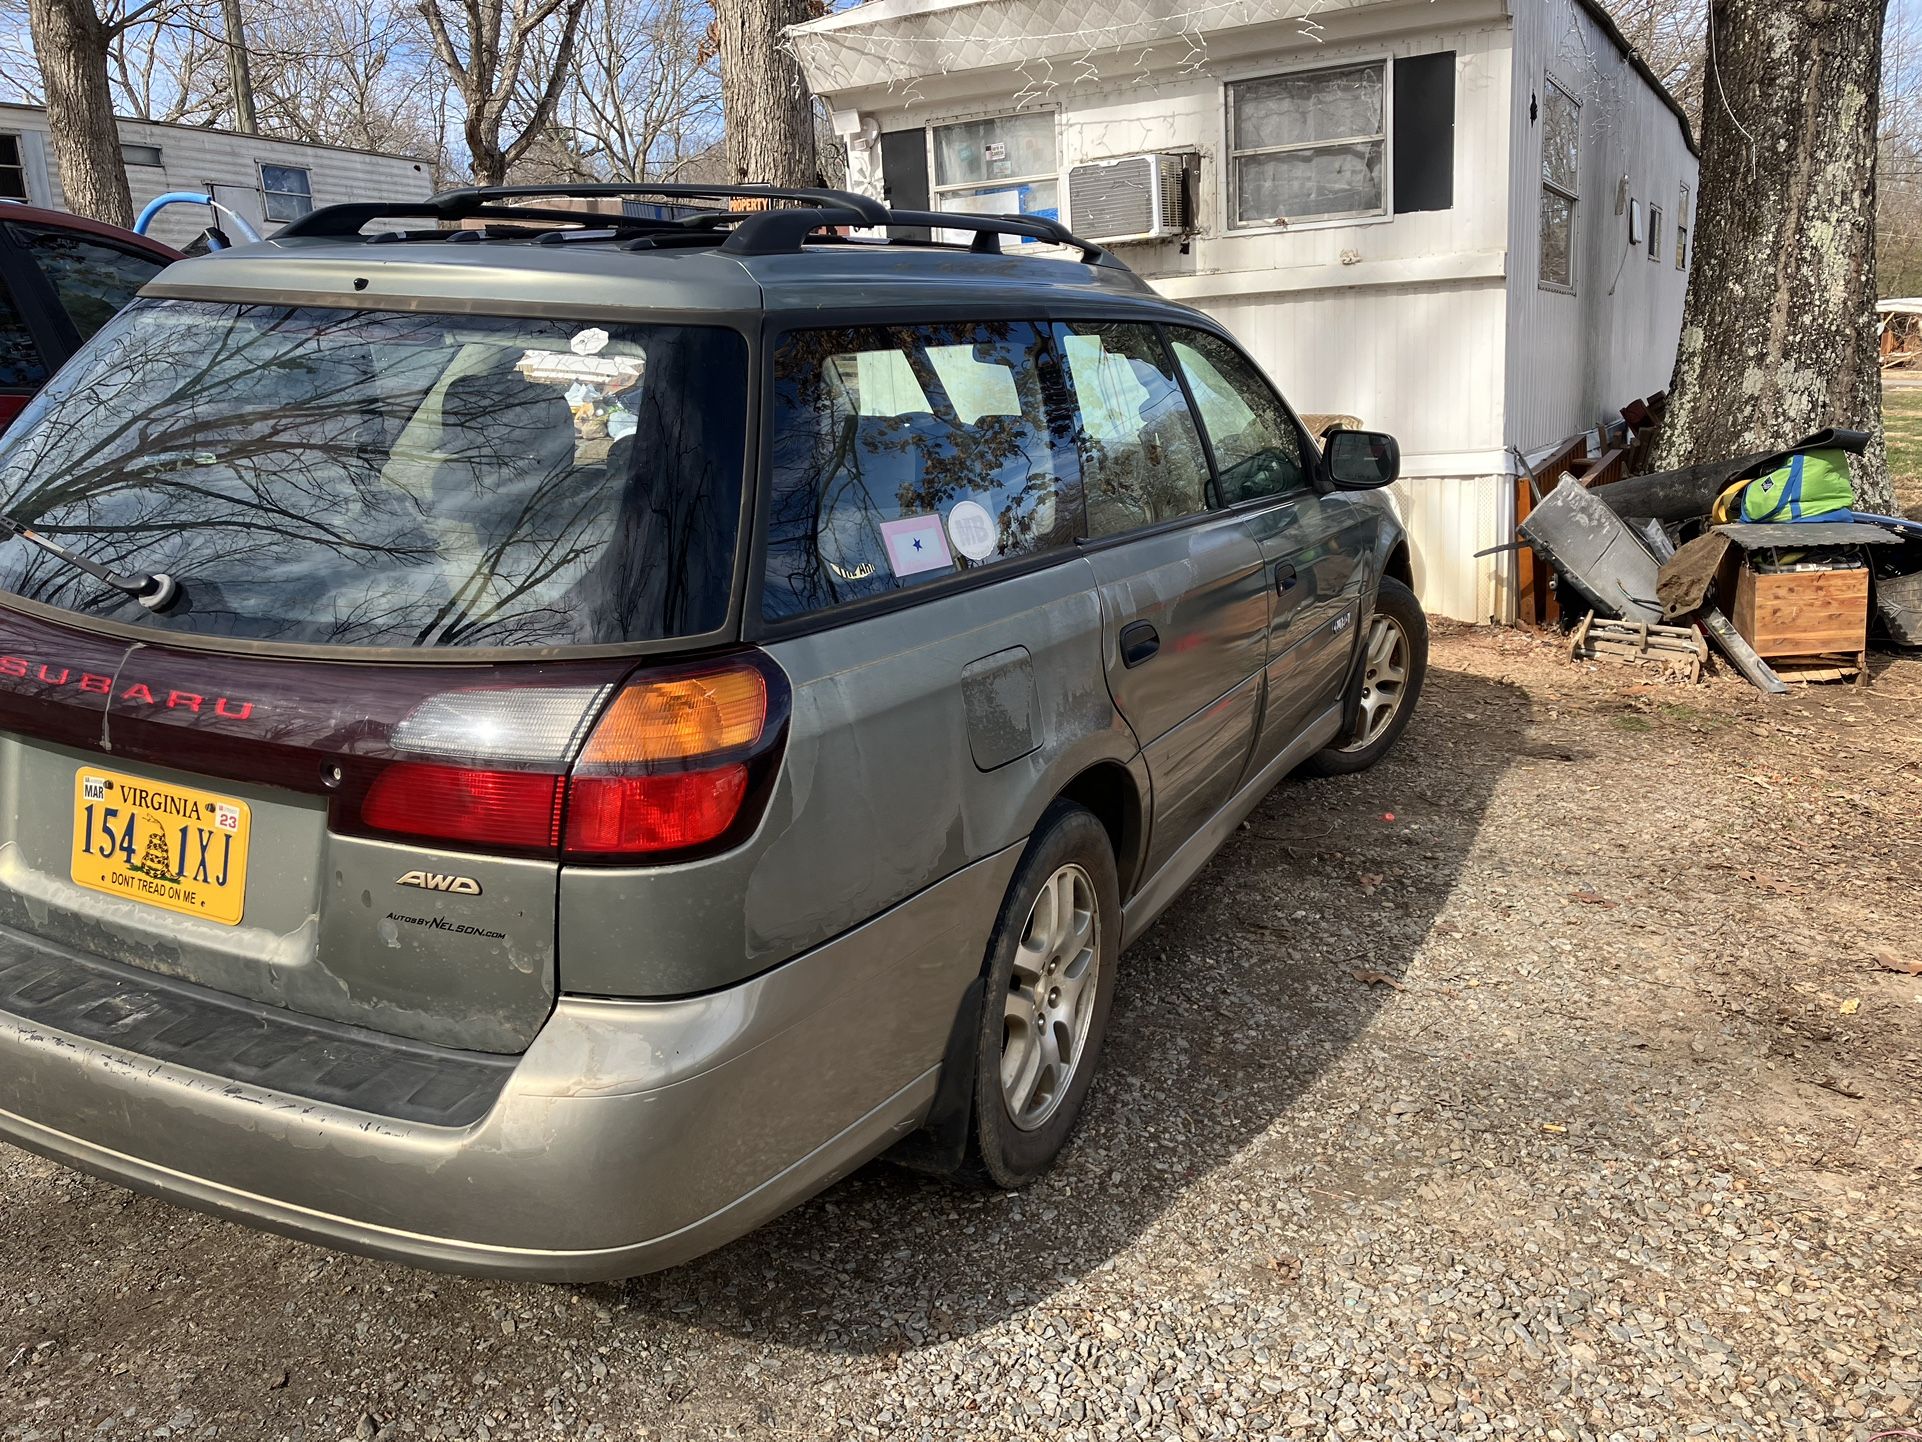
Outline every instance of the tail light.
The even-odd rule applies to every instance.
[[[756,652],[703,666],[634,674],[620,688],[497,688],[443,693],[420,705],[395,728],[391,746],[403,757],[373,774],[352,810],[350,829],[474,848],[590,862],[681,859],[736,843],[755,824],[772,780],[787,722],[788,690],[780,670]]]
[[[557,843],[563,778],[534,772],[487,770],[428,763],[401,762],[384,769],[375,779],[361,807],[362,819],[370,829],[398,834],[457,840],[468,844],[520,851],[549,849]]]
[[[679,851],[709,843],[733,829],[750,788],[748,758],[766,731],[769,711],[767,678],[754,666],[734,666],[707,673],[632,682],[618,693],[588,739],[569,781],[563,850],[569,857],[590,858]]]

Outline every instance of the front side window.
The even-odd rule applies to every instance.
[[[0,445],[0,510],[121,574],[168,573],[181,584],[183,601],[158,614],[23,541],[0,541],[0,592],[159,631],[303,644],[439,648],[622,643],[707,634],[725,623],[732,583],[743,478],[747,345],[733,330],[140,299],[109,323],[45,388]]]
[[[1384,62],[1236,82],[1228,88],[1230,224],[1236,228],[1268,227],[1312,220],[1385,214],[1386,131],[1384,109]]]
[[[0,132],[0,197],[22,201],[30,200],[27,184],[20,135]]]
[[[1691,196],[1689,187],[1685,183],[1680,187],[1677,217],[1675,265],[1677,270],[1686,271],[1688,262],[1690,230],[1690,206]]]
[[[54,289],[82,341],[89,339],[132,299],[138,290],[164,266],[161,260],[146,254],[132,251],[74,232],[36,226],[14,225],[9,228],[15,241],[31,254]]]
[[[999,321],[942,325],[860,327],[789,332],[774,353],[772,461],[763,615],[777,621],[919,585],[982,567],[1073,545],[1080,521],[1080,503],[1058,372],[1044,329],[1031,323]]]
[[[1202,331],[1178,329],[1171,332],[1172,346],[1213,449],[1222,504],[1229,505],[1288,494],[1308,487],[1299,430],[1273,390],[1246,359],[1215,335]]]
[[[313,210],[310,172],[304,168],[271,165],[263,163],[260,167],[265,218],[274,222],[292,222]]]
[[[1651,204],[1648,241],[1648,258],[1652,263],[1660,260],[1666,235],[1663,212],[1660,206]]]
[[[1076,322],[1056,325],[1055,332],[1070,388],[1090,539],[1116,535],[1208,510],[1208,469],[1195,423],[1168,356],[1152,326],[1118,322]]]
[[[1037,112],[939,126],[932,129],[934,209],[959,213],[1022,214],[1060,220],[1059,177],[1055,115],[1051,112]]]
[[[1551,79],[1543,87],[1541,111],[1542,177],[1540,220],[1540,284],[1551,288],[1573,290],[1575,286],[1574,251],[1575,217],[1578,200],[1580,149],[1580,107],[1577,101]]]

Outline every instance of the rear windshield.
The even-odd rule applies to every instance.
[[[0,511],[124,576],[165,572],[181,583],[183,599],[160,615],[23,540],[0,537],[0,592],[163,631],[307,644],[443,647],[606,644],[706,634],[724,624],[733,570],[743,473],[747,370],[745,341],[726,329],[147,300],[120,314],[54,379],[0,446]]]

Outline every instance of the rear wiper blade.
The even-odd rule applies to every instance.
[[[125,577],[59,544],[10,515],[0,512],[0,528],[28,542],[60,560],[87,573],[104,584],[136,600],[151,611],[159,612],[172,603],[179,594],[179,585],[169,574],[161,573]]]

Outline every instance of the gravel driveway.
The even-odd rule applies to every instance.
[[[1523,635],[1449,630],[1437,637],[1430,693],[1396,757],[1365,778],[1284,784],[1125,963],[1105,1067],[1078,1138],[1057,1172],[1022,1196],[965,1194],[878,1164],[726,1251],[667,1275],[586,1289],[499,1285],[433,1276],[247,1232],[0,1149],[0,1438],[1412,1437],[1855,1438],[1922,1423],[1922,980],[1885,967],[1922,958],[1922,661],[1882,666],[1871,692],[1821,687],[1771,705],[1727,678],[1698,689],[1644,686],[1626,669],[1572,668]]]

